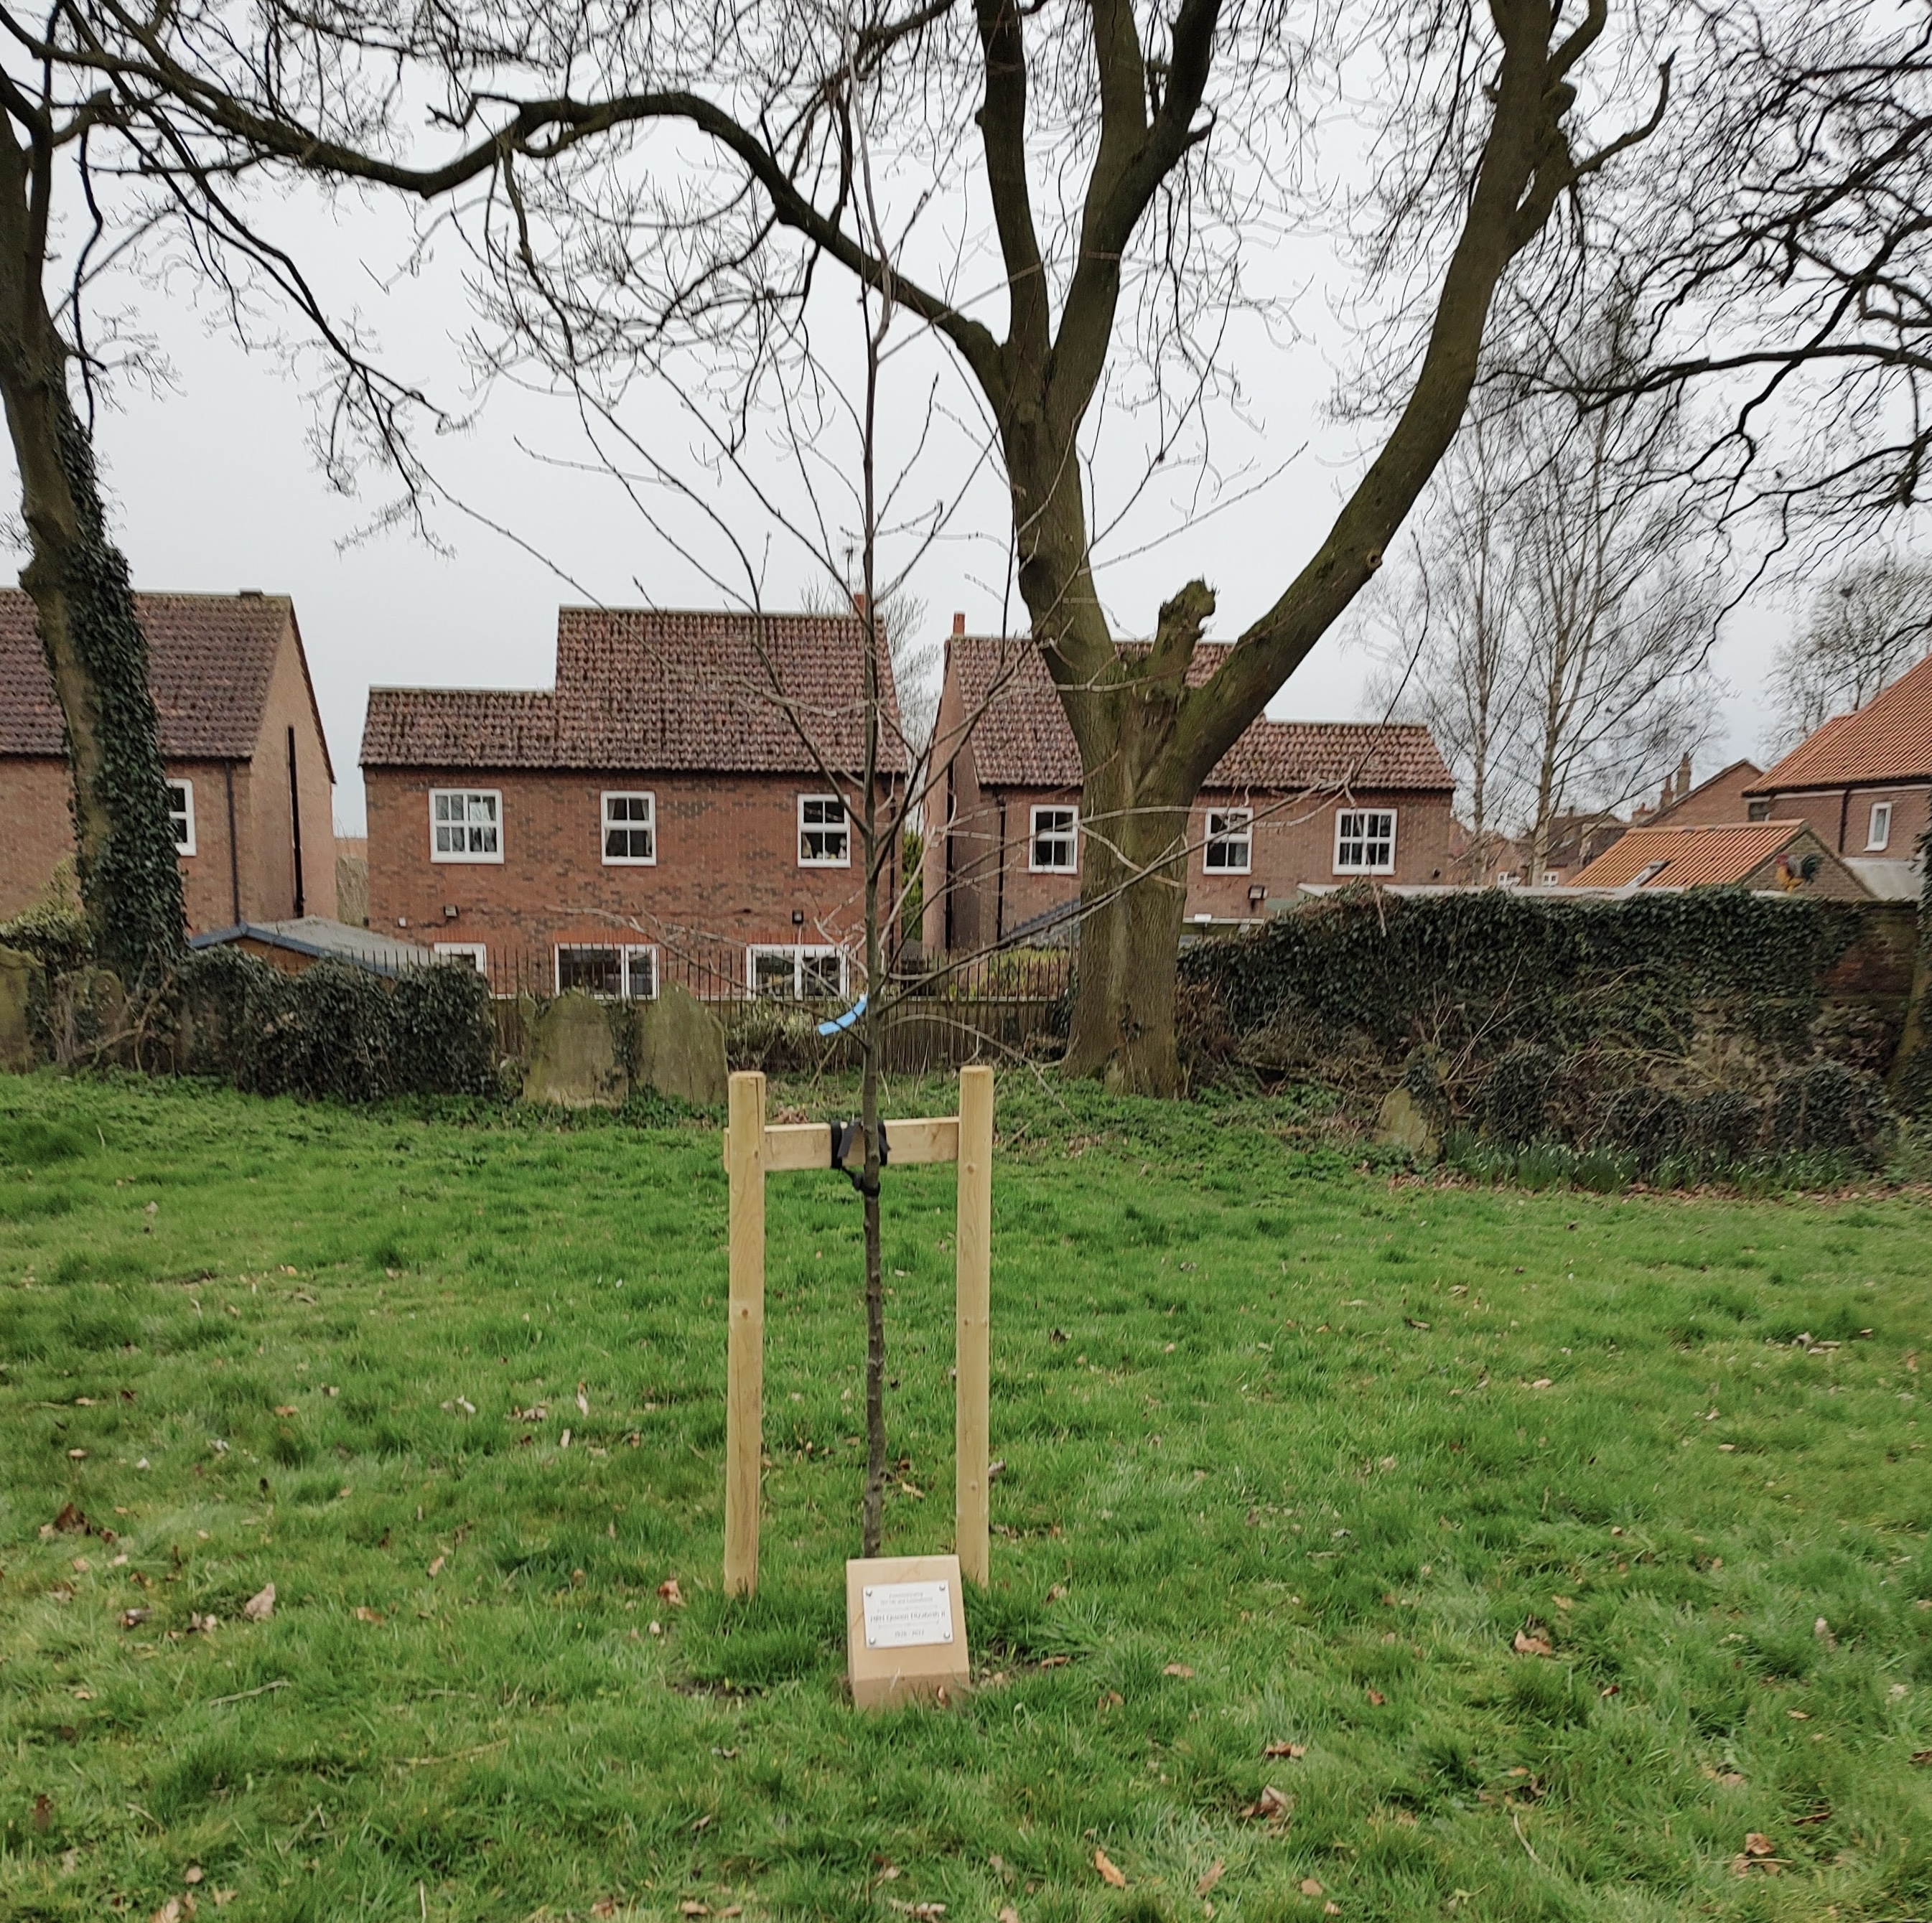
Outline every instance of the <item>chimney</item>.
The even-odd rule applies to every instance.
[[[852,595],[852,603],[855,615],[862,619],[867,613],[867,597],[862,591],[855,591]]]
[[[956,611],[953,613],[952,632],[954,638],[963,638],[966,633],[966,616],[963,611]]]
[[[1690,756],[1687,753],[1681,758],[1677,774],[1677,798],[1681,801],[1689,793],[1692,783],[1692,763]]]

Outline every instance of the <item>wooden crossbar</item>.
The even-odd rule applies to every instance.
[[[832,1131],[829,1123],[766,1125],[765,1077],[744,1071],[732,1074],[723,1155],[730,1179],[727,1430],[724,1578],[726,1593],[748,1595],[756,1591],[760,1517],[765,1259],[764,1179],[771,1173],[830,1169]],[[993,1071],[977,1065],[962,1070],[959,1116],[886,1122],[887,1167],[956,1161],[959,1164],[956,1246],[957,1321],[956,1455],[957,1550],[963,1575],[984,1586],[990,1581],[989,1462],[991,1172],[993,1137]],[[856,1134],[843,1165],[862,1165],[865,1145]]]
[[[960,1122],[957,1116],[887,1121],[885,1126],[890,1166],[951,1162],[958,1160]],[[764,1161],[766,1173],[828,1169],[830,1165],[831,1125],[825,1123],[766,1125],[764,1131]],[[863,1139],[856,1134],[847,1151],[844,1166],[856,1169],[863,1164]],[[728,1170],[730,1165],[731,1132],[728,1126],[724,1134],[724,1158]]]

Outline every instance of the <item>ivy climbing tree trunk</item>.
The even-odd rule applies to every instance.
[[[20,475],[32,556],[20,579],[36,607],[39,631],[60,710],[71,774],[77,877],[98,957],[133,988],[157,983],[183,948],[184,896],[170,817],[145,640],[137,622],[125,559],[107,537],[90,439],[74,409],[68,388],[68,355],[44,291],[54,142],[29,133],[23,143],[18,115],[0,115],[0,390]]]

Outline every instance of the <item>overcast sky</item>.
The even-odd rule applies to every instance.
[[[332,492],[312,457],[310,377],[280,350],[244,351],[178,277],[128,297],[172,364],[172,380],[157,391],[125,383],[98,423],[98,443],[111,512],[138,588],[228,592],[248,587],[293,595],[335,767],[338,825],[360,833],[364,811],[357,756],[370,684],[544,686],[552,679],[556,610],[566,601],[690,607],[723,604],[701,563],[729,572],[728,544],[686,515],[683,554],[654,531],[612,480],[556,464],[581,458],[584,446],[570,407],[562,400],[498,392],[469,430],[426,443],[437,475],[502,532],[445,508],[436,517],[442,552],[401,526],[345,546],[383,495],[380,481],[358,502]],[[1270,603],[1318,542],[1342,493],[1361,471],[1359,442],[1323,414],[1347,345],[1324,281],[1340,272],[1318,249],[1283,268],[1300,289],[1301,344],[1281,347],[1253,328],[1232,337],[1244,391],[1239,427],[1222,427],[1216,449],[1223,506],[1196,523],[1178,502],[1214,500],[1192,486],[1144,502],[1113,543],[1118,551],[1176,528],[1180,535],[1103,568],[1102,586],[1120,634],[1148,632],[1160,600],[1198,573],[1221,597],[1215,632],[1226,638]],[[453,401],[461,398],[460,345],[471,320],[453,262],[382,290],[361,262],[394,258],[394,246],[368,244],[376,217],[353,209],[304,221],[311,257],[326,257],[340,298],[353,298],[399,368]],[[1004,490],[988,473],[910,581],[936,639],[960,610],[975,632],[1000,621],[1006,524]],[[1703,769],[1760,747],[1768,728],[1758,699],[1772,650],[1789,619],[1782,600],[1772,597],[1731,619],[1717,658],[1729,690]],[[1283,717],[1347,718],[1359,714],[1368,657],[1340,631],[1324,639],[1272,705]],[[742,497],[718,496],[721,512],[764,566],[767,606],[795,605],[815,569]],[[668,402],[645,398],[628,417],[632,430],[676,452],[693,445],[692,426]],[[908,357],[895,404],[915,414],[944,370]],[[967,457],[958,441],[927,459],[916,485],[937,497],[946,460]]]

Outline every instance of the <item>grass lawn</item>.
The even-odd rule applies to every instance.
[[[10,1917],[230,1918],[910,1917],[1055,1919],[1899,1919],[1932,1912],[1932,1491],[1918,1400],[1932,1374],[1932,1221],[1923,1194],[1757,1201],[1457,1189],[1354,1173],[1283,1105],[1162,1107],[1004,1084],[995,1185],[994,1587],[968,1608],[980,1689],[953,1709],[862,1718],[843,1702],[843,1559],[856,1548],[861,1340],[856,1197],[829,1172],[771,1185],[764,1587],[749,1606],[720,1597],[725,1191],[716,1128],[351,1113],[183,1086],[0,1077],[0,1905]],[[886,1176],[894,1480],[888,1550],[950,1545],[952,1175],[907,1169]],[[898,1091],[897,1113],[945,1105],[932,1087]],[[272,1581],[272,1618],[244,1621],[243,1603]],[[834,1092],[789,1092],[824,1116]]]

